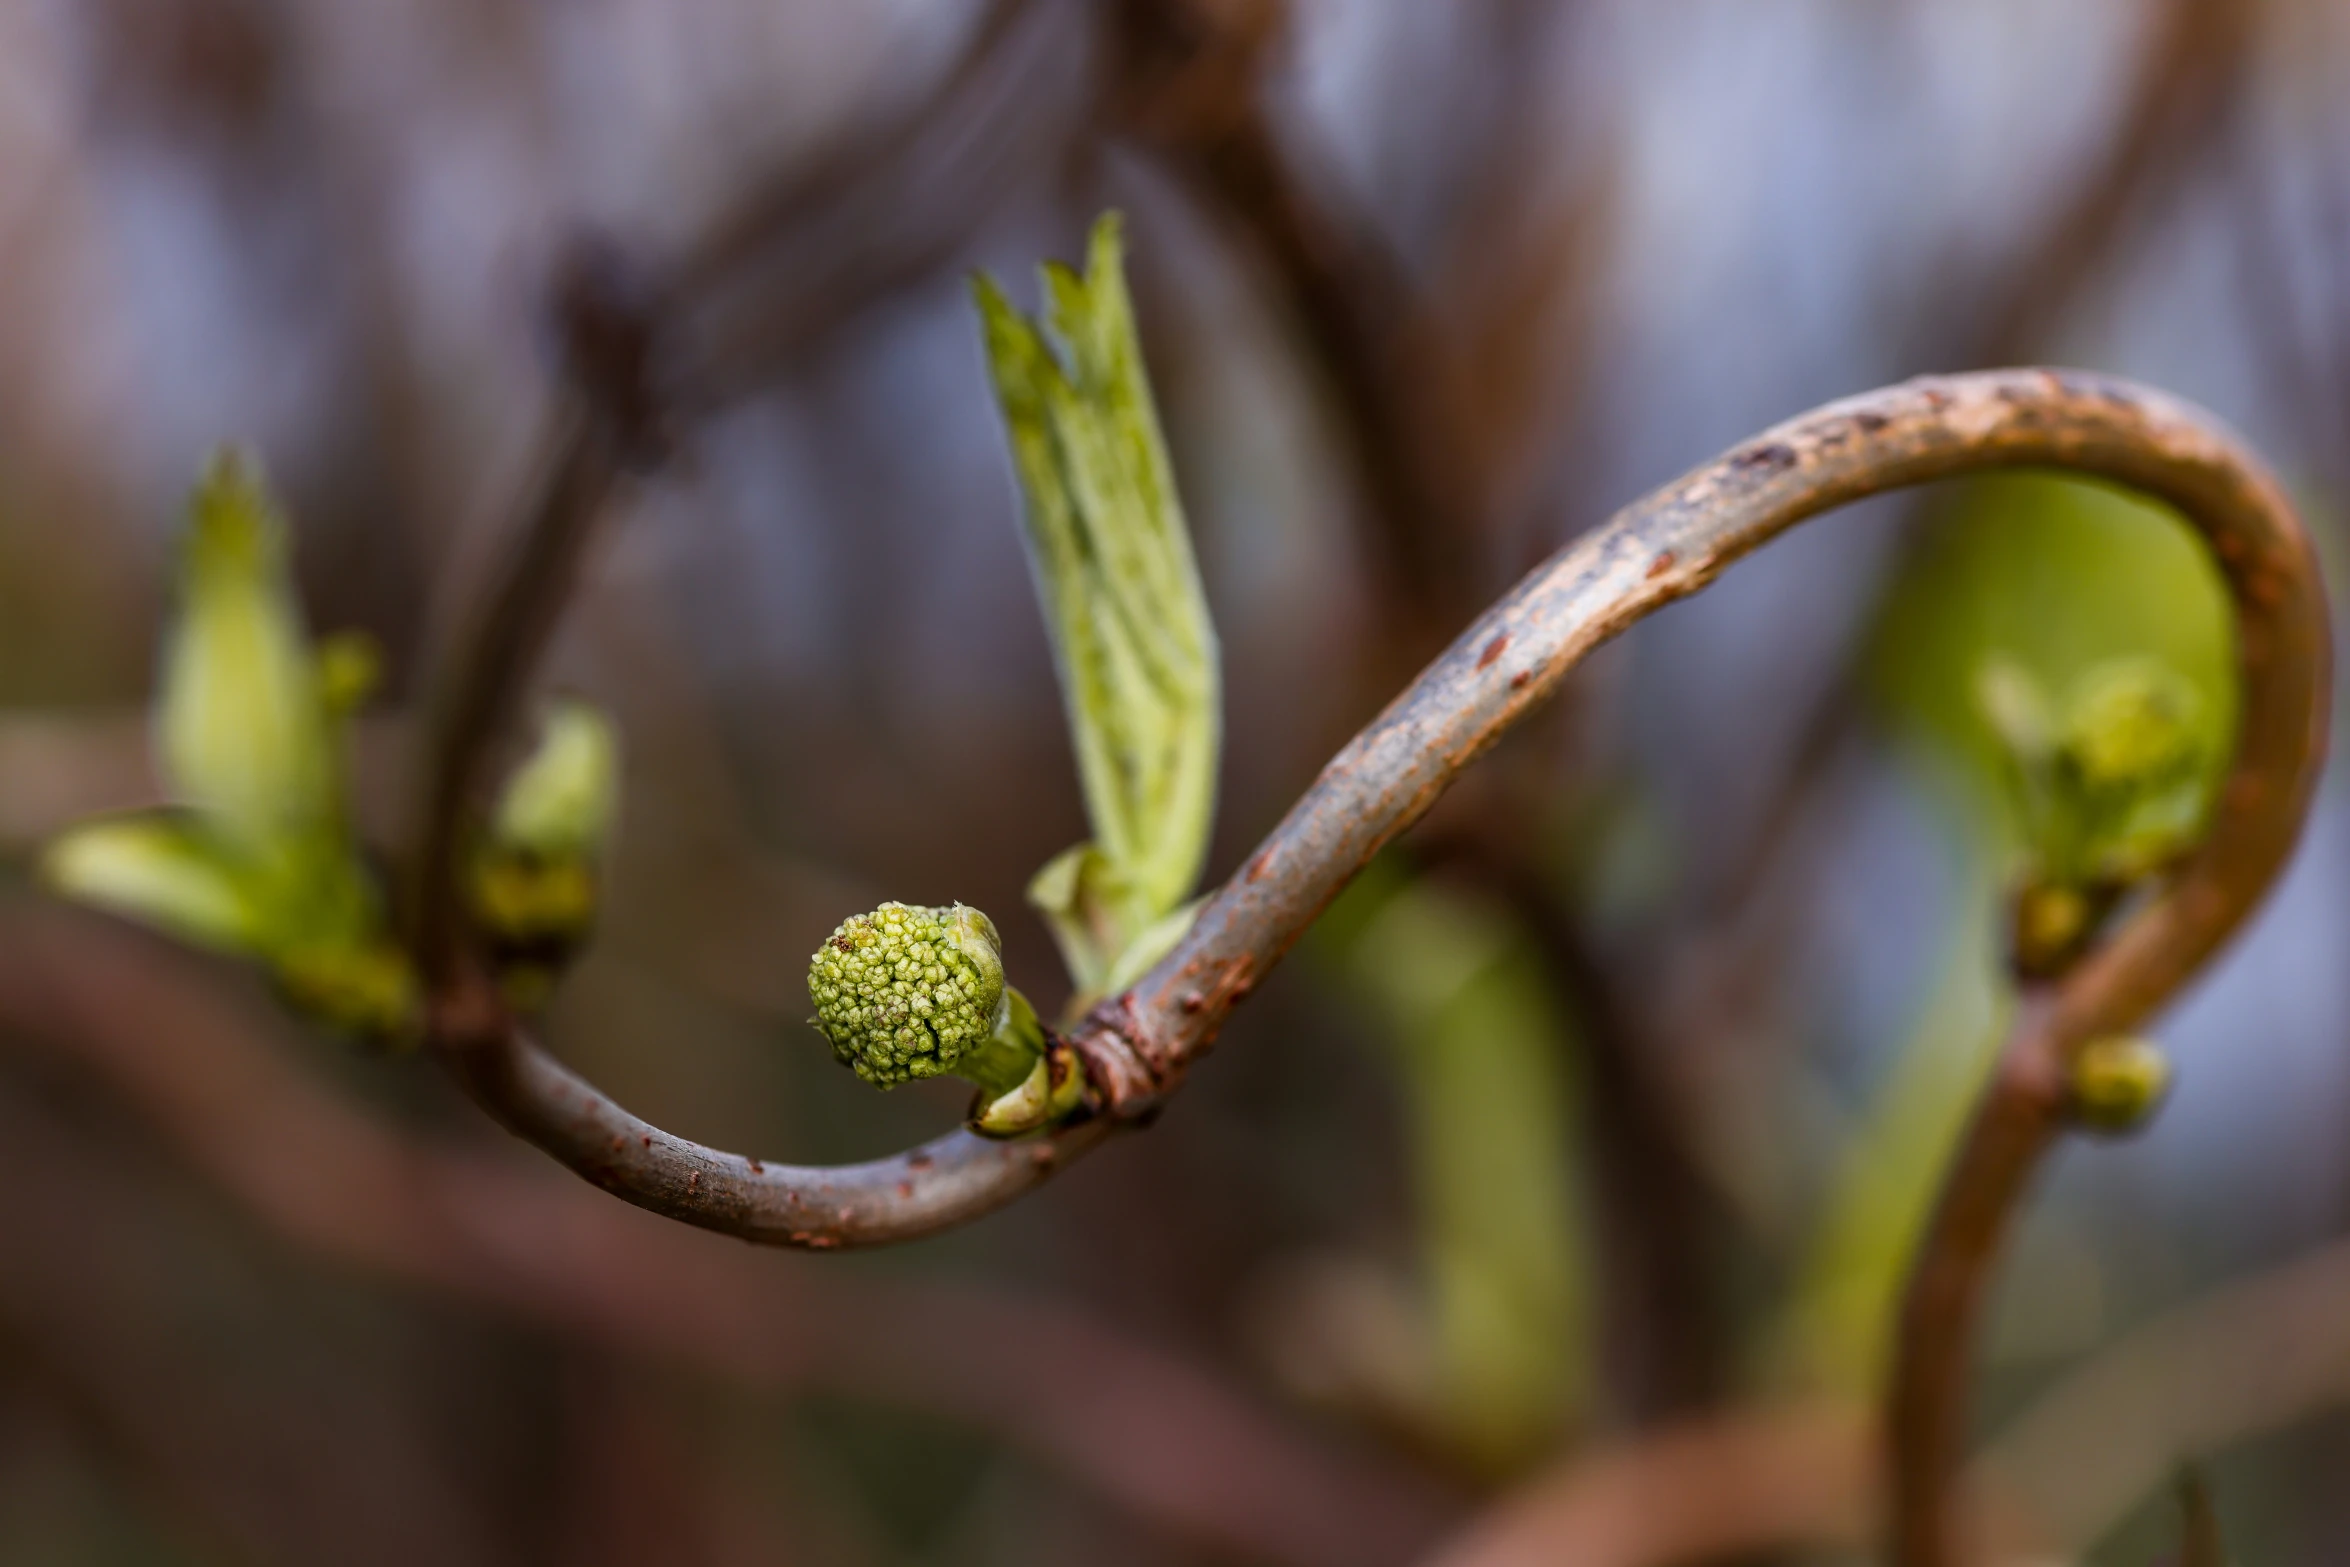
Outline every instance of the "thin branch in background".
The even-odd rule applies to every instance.
[[[2101,1539],[2181,1468],[2215,1459],[2242,1443],[2350,1403],[2350,1242],[2337,1241],[2266,1271],[2216,1288],[2128,1332],[2065,1375],[2001,1430],[1974,1465],[1978,1483],[2013,1493],[2043,1524],[2052,1547],[2078,1553]]]
[[[565,392],[534,493],[485,589],[438,655],[439,705],[420,781],[407,913],[412,945],[430,994],[428,1027],[443,1060],[519,1133],[520,1104],[549,1105],[575,1086],[597,1138],[617,1149],[634,1137],[650,1149],[654,1134],[567,1080],[553,1060],[519,1044],[502,1000],[467,955],[459,891],[461,862],[493,754],[570,598],[597,522],[624,471],[656,464],[668,448],[671,423],[685,407],[699,407],[824,323],[936,266],[998,186],[967,167],[951,179],[959,197],[910,236],[892,233],[895,249],[847,253],[804,294],[795,327],[749,331],[758,351],[739,363],[680,366],[683,310],[706,294],[724,292],[723,266],[750,266],[772,239],[877,182],[870,170],[856,186],[821,167],[798,177],[756,184],[738,207],[719,214],[670,282],[638,277],[631,261],[595,244],[576,246],[555,282],[555,322],[565,361]],[[879,150],[905,160],[933,139],[997,172],[1018,165],[1005,149],[957,128],[968,97],[1002,72],[1023,20],[1049,8],[1006,0],[983,18],[962,61],[925,101],[877,137]],[[1021,118],[996,100],[987,124]],[[535,1072],[541,1081],[527,1090],[510,1084]]]
[[[1260,79],[1290,20],[1283,0],[1124,0],[1115,12],[1127,121],[1238,226],[1262,256],[1290,315],[1296,320],[1340,414],[1341,434],[1368,493],[1362,514],[1373,533],[1372,569],[1387,603],[1410,614],[1403,641],[1414,650],[1445,633],[1445,607],[1473,601],[1476,592],[1456,503],[1438,483],[1426,446],[1436,435],[1418,415],[1415,368],[1405,356],[1415,297],[1402,270],[1359,214],[1344,213],[1320,194],[1329,182],[1301,179],[1264,103]]]
[[[1877,1468],[1865,1410],[1825,1404],[1815,1408],[1738,1411],[1665,1428],[1632,1443],[1582,1456],[1509,1494],[1444,1543],[1425,1567],[1657,1567],[1743,1557],[1790,1548],[1858,1550],[1868,1545],[1874,1524],[1870,1504]]]
[[[2177,1557],[2177,1567],[2229,1567],[2229,1560],[2216,1511],[2212,1502],[2208,1485],[2200,1471],[2190,1469],[2179,1481],[2178,1492],[2181,1515],[2182,1545]]]
[[[1272,122],[1266,76],[1290,18],[1280,3],[1223,6],[1192,0],[1137,0],[1120,11],[1126,72],[1143,83],[1129,117],[1261,256],[1331,394],[1360,479],[1382,630],[1367,670],[1382,699],[1392,671],[1419,665],[1477,610],[1482,584],[1495,576],[1501,500],[1536,433],[1553,427],[1550,327],[1588,312],[1598,253],[1596,184],[1542,220],[1531,244],[1522,243],[1537,171],[1557,150],[1540,132],[1534,64],[1551,17],[1534,7],[1510,5],[1501,16],[1502,126],[1474,178],[1471,231],[1458,245],[1453,269],[1478,268],[1437,307],[1438,293],[1414,287],[1365,214],[1337,198],[1334,176]],[[1705,1242],[1717,1214],[1674,1126],[1632,1003],[1620,993],[1566,898],[1513,863],[1534,832],[1543,792],[1521,786],[1492,791],[1499,811],[1477,813],[1479,848],[1458,866],[1492,883],[1538,943],[1561,1010],[1578,1019],[1593,1107],[1589,1142],[1603,1205],[1608,1331],[1625,1410],[1635,1419],[1699,1403],[1717,1386],[1721,1347],[1706,1318]]]
[[[2000,276],[2002,282],[1927,363],[1938,369],[2010,363],[2045,353],[2065,317],[2093,280],[2110,266],[2119,241],[2138,227],[2199,161],[2240,101],[2249,77],[2262,7],[2258,0],[2171,0],[2146,26],[2136,67],[2099,156],[2051,211],[2054,220]]]
[[[753,191],[742,209],[721,213],[661,296],[680,362],[671,396],[679,409],[707,416],[759,389],[785,362],[946,266],[1061,140],[1073,134],[1090,102],[1088,79],[1069,56],[1086,35],[1063,0],[994,0],[956,65],[928,95],[856,154]]]
[[[1030,17],[1050,9],[1036,0],[986,0],[949,69],[913,106],[839,139],[836,144],[757,179],[687,245],[663,285],[660,307],[675,313],[693,309],[708,296],[738,288],[768,260],[770,249],[804,227],[811,215],[840,205],[881,170],[908,156],[944,122],[959,122],[964,98],[1002,66],[1002,51]]]
[[[597,516],[610,498],[621,468],[576,408],[558,421],[525,525],[514,535],[462,647],[465,653],[445,671],[440,715],[431,732],[419,794],[422,804],[408,900],[412,950],[428,983],[444,992],[459,979],[465,928],[460,896],[462,864],[473,816],[488,787],[493,744],[514,713],[584,558]]]
[[[535,486],[470,617],[455,627],[437,662],[440,708],[420,786],[409,916],[418,961],[429,982],[455,997],[462,921],[457,902],[457,866],[469,818],[486,786],[485,769],[572,591],[597,520],[622,471],[654,465],[665,452],[681,408],[700,408],[748,372],[696,361],[684,318],[690,310],[740,284],[773,244],[865,190],[895,191],[899,181],[867,165],[867,157],[902,163],[933,139],[968,150],[967,99],[1002,70],[1027,18],[1051,10],[1030,0],[994,0],[956,65],[922,101],[841,156],[753,184],[737,204],[718,214],[669,273],[646,276],[635,260],[594,242],[573,246],[552,286],[554,327],[563,358],[566,388]],[[760,364],[794,344],[808,322],[833,320],[934,266],[970,223],[969,207],[958,204],[951,219],[934,219],[916,239],[890,234],[895,249],[841,254],[816,286],[801,281],[796,330],[763,335]],[[987,167],[1012,163],[995,147]]]

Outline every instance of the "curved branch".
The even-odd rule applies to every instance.
[[[1074,1033],[1102,1112],[1095,1121],[1026,1143],[996,1144],[957,1134],[892,1160],[829,1170],[773,1165],[681,1140],[627,1114],[493,1014],[453,1031],[455,1062],[474,1097],[511,1128],[589,1179],[645,1208],[752,1240],[817,1247],[880,1243],[929,1233],[1007,1204],[1119,1127],[1145,1121],[1213,1040],[1221,1024],[1352,877],[1591,650],[1658,608],[1702,589],[1732,561],[1809,517],[1886,490],[1984,469],[2048,466],[2114,481],[2174,505],[2211,545],[2236,604],[2242,696],[2240,743],[2205,843],[2168,889],[2071,977],[2044,1015],[2050,1049],[2142,1019],[2212,952],[2266,887],[2297,835],[2322,745],[2327,664],[2325,612],[2309,550],[2288,502],[2254,457],[2205,413],[2129,382],[2077,372],[2014,370],[1918,380],[1828,405],[1781,425],[1634,504],[1539,568],[1460,636],[1323,774],[1151,975],[1086,1018]],[[2016,1178],[1991,1181],[1969,1164],[1960,1184],[1987,1197],[1967,1214],[1997,1222],[2053,1120],[1995,1161]],[[1980,1274],[1989,1239],[1964,1235],[1958,1280]],[[1969,1321],[1936,1317],[1928,1342],[1963,1341]]]
[[[1099,1140],[1115,1123],[1101,1117],[1049,1135],[1014,1142],[985,1139],[961,1129],[892,1157],[853,1165],[812,1167],[777,1163],[703,1146],[642,1121],[552,1057],[517,1022],[485,1013],[480,1032],[445,1031],[446,1057],[471,1096],[511,1131],[562,1161],[585,1179],[655,1213],[758,1243],[819,1249],[888,1243],[936,1233],[991,1212],[1033,1187]]]
[[[1907,1567],[1953,1567],[1966,1558],[1954,1504],[1966,1439],[1971,1351],[1992,1264],[2016,1203],[2063,1126],[2066,1066],[2078,1047],[2095,1036],[2137,1027],[2184,984],[2246,917],[2282,867],[2299,833],[2324,752],[2331,671],[2327,612],[2316,564],[2283,499],[2255,469],[2231,475],[2210,499],[2258,527],[2213,526],[2213,514],[2187,509],[2213,544],[2234,601],[2243,707],[2236,753],[2207,837],[2170,886],[2114,939],[2045,992],[2027,996],[1943,1189],[1904,1300],[1890,1406],[1895,1559]]]

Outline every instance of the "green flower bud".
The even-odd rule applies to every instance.
[[[545,858],[599,854],[616,810],[619,768],[617,735],[611,721],[592,705],[576,700],[561,700],[548,707],[538,746],[505,787],[493,818],[492,837],[501,848],[530,852]]]
[[[2026,979],[2049,979],[2073,965],[2088,951],[2133,888],[2177,861],[2203,832],[2218,755],[2217,727],[2201,717],[2204,704],[2192,682],[2157,659],[2125,658],[2095,666],[2075,684],[2059,718],[2032,676],[2010,660],[1993,659],[1976,676],[1976,702],[2004,754],[2026,852],[2023,880],[2012,907],[2011,954],[2017,973]]]
[[[2137,1036],[2115,1035],[2092,1039],[2082,1046],[2070,1065],[2068,1083],[2070,1107],[2075,1120],[2089,1130],[2118,1137],[2138,1130],[2150,1121],[2169,1091],[2174,1073],[2166,1056],[2154,1042]]]
[[[192,495],[182,551],[180,613],[166,643],[158,742],[174,792],[227,835],[252,842],[309,830],[333,818],[337,805],[328,721],[290,575],[285,525],[251,455],[230,447],[213,456]]]
[[[2122,887],[2109,881],[2082,885],[2033,878],[2017,889],[2011,908],[2011,962],[2016,973],[2024,979],[2043,980],[2061,975],[2084,955],[2101,930],[2118,901]]]
[[[2144,878],[2180,856],[2202,833],[2219,754],[2217,729],[2202,717],[2203,704],[2192,684],[2167,666],[2149,659],[2124,659],[2097,667],[2081,680],[2068,707],[2056,772],[2078,840],[2073,858],[2085,874],[2126,883]]]
[[[619,764],[617,738],[609,719],[588,704],[564,700],[548,710],[538,746],[506,786],[469,874],[468,891],[474,918],[489,944],[511,1000],[526,1011],[541,1006],[561,971],[592,930],[599,907],[599,859],[615,813]]]
[[[838,1058],[867,1082],[883,1088],[956,1070],[991,1040],[1008,1012],[999,936],[986,915],[963,904],[928,909],[891,902],[843,922],[811,958],[808,983],[816,1011],[813,1023],[829,1039]]]

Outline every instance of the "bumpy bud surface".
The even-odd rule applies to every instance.
[[[844,921],[811,958],[808,984],[816,1010],[815,1025],[829,1038],[839,1059],[877,1088],[952,1071],[964,1054],[990,1039],[998,1024],[1006,995],[999,939],[992,922],[980,911],[963,905],[929,908],[892,903]]]

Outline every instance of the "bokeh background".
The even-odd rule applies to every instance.
[[[2339,561],[2350,456],[2350,8],[2327,0],[1457,0],[399,0],[0,0],[0,1182],[0,1561],[36,1563],[1346,1563],[1854,1559],[1871,1519],[1862,1435],[1904,1258],[2006,1007],[1996,931],[2016,833],[1970,690],[1985,658],[2013,657],[2056,686],[2115,654],[2159,655],[2223,700],[2227,631],[2206,566],[2170,520],[2104,492],[2031,478],[1892,498],[1822,520],[1607,649],[1361,883],[1253,1000],[1165,1118],[998,1217],[886,1255],[772,1256],[637,1214],[502,1136],[422,1060],[363,1056],[286,1018],[254,978],[40,898],[25,873],[46,834],[156,795],[145,724],[182,494],[212,444],[250,441],[289,499],[312,624],[372,633],[390,677],[358,740],[370,839],[397,853],[430,653],[513,528],[581,371],[579,279],[649,302],[663,449],[613,510],[546,673],[620,718],[627,797],[603,932],[553,1012],[558,1052],[641,1114],[704,1141],[801,1162],[877,1155],[951,1123],[959,1090],[865,1091],[805,1024],[804,957],[841,917],[889,898],[992,910],[1016,981],[1049,1007],[1062,982],[1023,882],[1085,829],[963,278],[1075,255],[1097,210],[1123,209],[1146,344],[1224,646],[1228,731],[1213,878],[1229,873],[1340,743],[1496,592],[1619,504],[1808,405],[1919,372],[2041,360],[2119,370],[2216,409],[2272,460]],[[2196,1462],[2239,1559],[2284,1567],[2350,1555],[2350,862],[2342,788],[2329,776],[2298,861],[2253,928],[2160,1026],[2181,1086],[2148,1134],[2062,1153],[2005,1265],[1977,1386],[1992,1486],[2054,1560],[2147,1563],[2175,1548],[2174,1474]],[[1532,1556],[1477,1555],[1513,1519]]]

